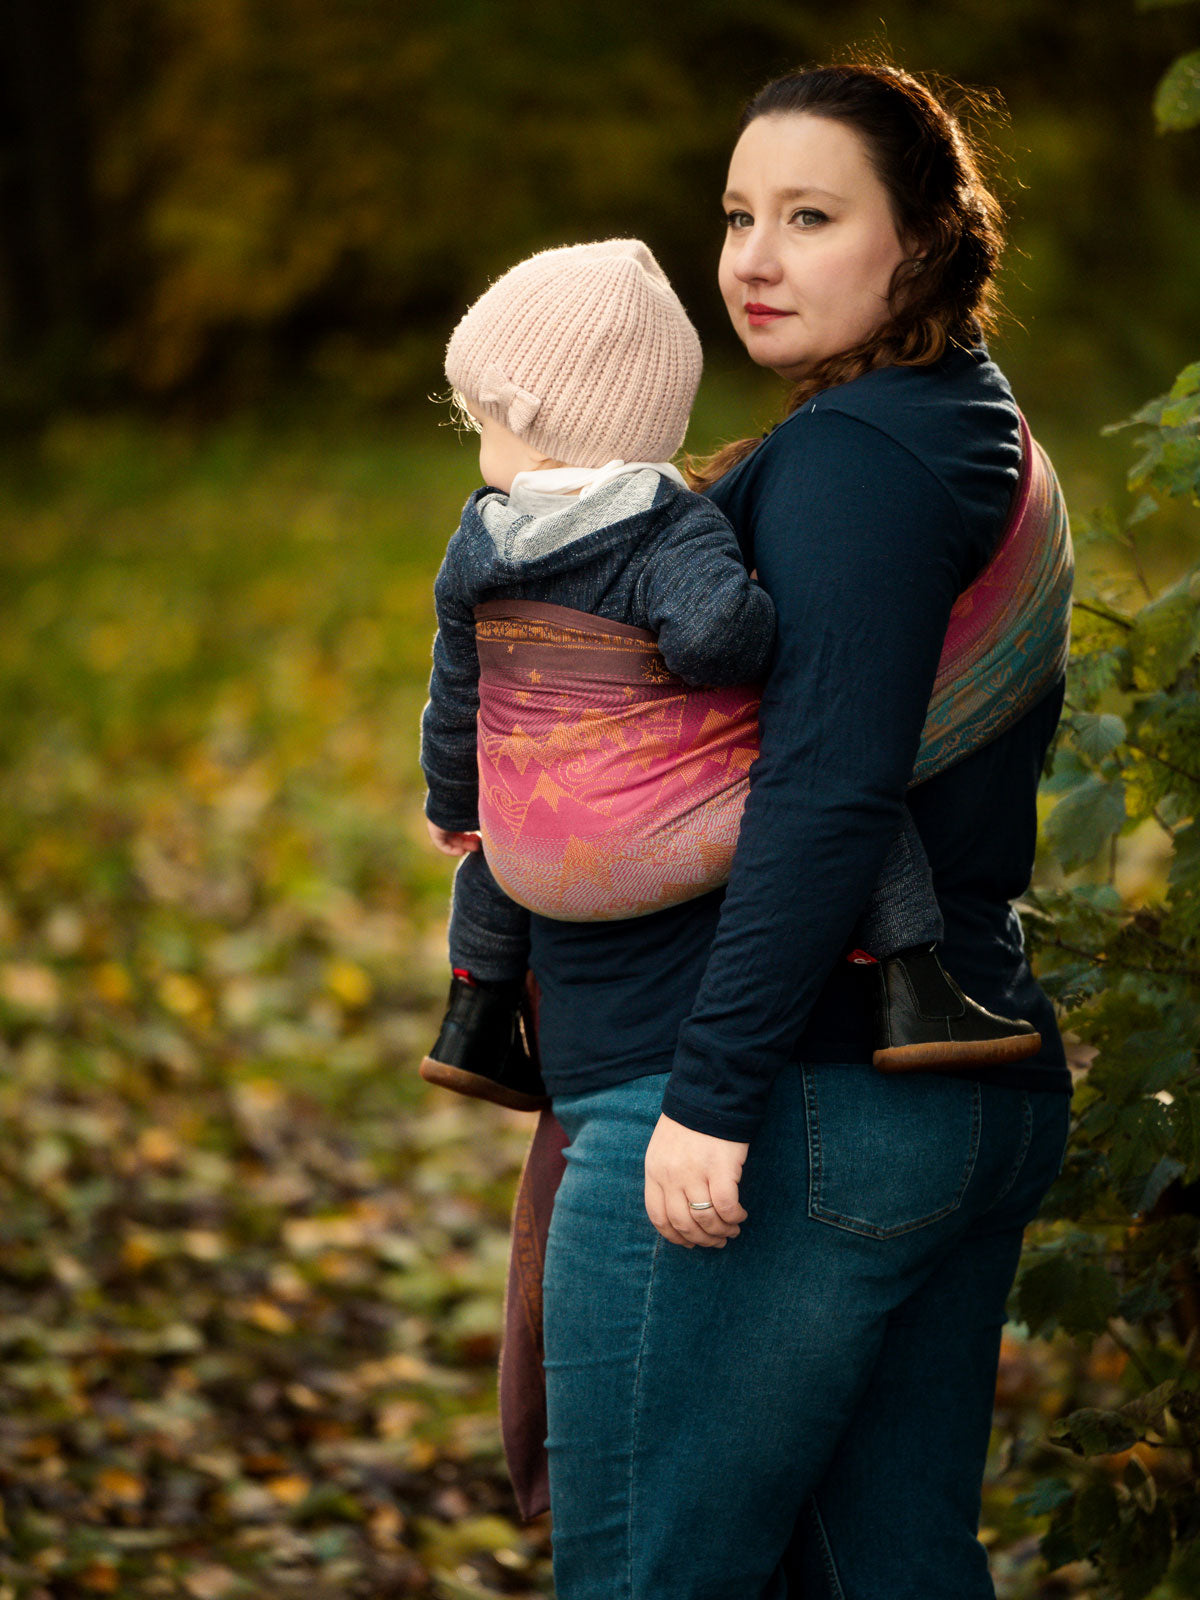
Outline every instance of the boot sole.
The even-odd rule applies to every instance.
[[[874,1066],[883,1072],[900,1072],[926,1069],[943,1070],[980,1066],[1011,1064],[1029,1058],[1041,1048],[1042,1039],[1038,1032],[980,1041],[937,1041],[887,1048],[875,1051],[872,1058]]]
[[[488,1078],[442,1062],[427,1056],[420,1064],[420,1074],[425,1081],[469,1097],[487,1101],[512,1109],[524,1111],[539,1111],[550,1106],[550,1097],[526,1094],[504,1086]]]

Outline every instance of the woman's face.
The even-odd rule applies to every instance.
[[[815,362],[859,344],[889,318],[887,296],[894,270],[909,255],[897,233],[887,192],[875,173],[860,135],[846,124],[809,113],[760,116],[745,129],[733,151],[723,203],[728,225],[719,268],[720,288],[735,329],[754,361],[790,379],[800,378]]]

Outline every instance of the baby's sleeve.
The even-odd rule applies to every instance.
[[[766,674],[775,635],[775,608],[769,596],[749,574],[730,524],[709,499],[689,495],[687,509],[655,543],[642,577],[642,599],[649,628],[657,634],[659,647],[669,669],[691,684],[720,686],[759,682]]]
[[[430,821],[448,831],[472,831],[478,828],[478,772],[476,754],[479,668],[472,609],[467,605],[458,583],[453,540],[435,581],[434,595],[439,627],[433,645],[433,662],[428,701],[422,715],[420,760],[428,788],[425,811]]]

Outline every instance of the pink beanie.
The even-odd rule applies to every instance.
[[[568,465],[596,468],[614,459],[651,462],[669,459],[681,447],[703,364],[698,336],[650,249],[638,240],[611,240],[546,250],[522,262],[500,277],[471,307],[451,334],[444,367],[452,387],[478,410],[502,423],[534,449]]]

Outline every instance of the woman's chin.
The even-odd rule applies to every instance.
[[[781,377],[791,380],[799,378],[810,364],[808,359],[803,353],[792,348],[786,348],[781,340],[771,337],[771,329],[757,330],[750,328],[743,335],[743,342],[750,358],[755,364],[775,372]]]

